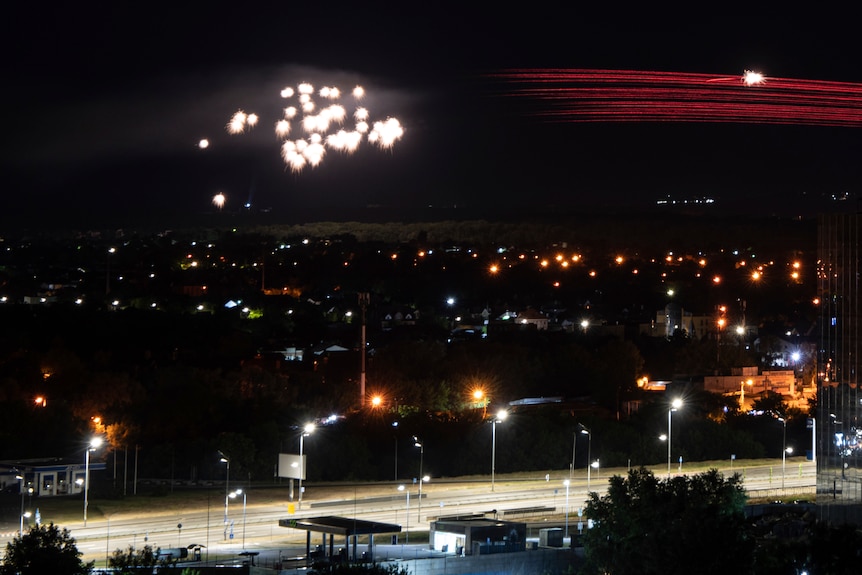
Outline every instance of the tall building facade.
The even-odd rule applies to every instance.
[[[859,386],[862,352],[862,214],[821,214],[818,223],[818,251],[817,276],[820,307],[820,341],[818,353],[818,403],[816,423],[817,453],[817,499],[823,520],[838,522],[856,520],[862,505],[862,474],[859,469],[862,458],[862,393]]]

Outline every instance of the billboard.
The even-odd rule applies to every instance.
[[[278,469],[277,473],[278,477],[305,480],[305,467],[306,455],[301,455],[280,453],[278,457]]]

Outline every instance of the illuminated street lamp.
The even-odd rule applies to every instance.
[[[23,537],[23,527],[24,519],[27,518],[29,519],[32,515],[30,511],[26,511],[21,513],[20,524],[19,533],[19,537]]]
[[[84,491],[83,524],[84,523],[85,528],[87,524],[88,499],[89,483],[89,471],[90,451],[94,451],[103,444],[103,440],[99,435],[91,439],[87,447],[85,454],[85,466]]]
[[[299,483],[298,506],[300,510],[301,508],[303,494],[302,481],[306,471],[305,461],[303,457],[304,437],[310,435],[315,430],[315,426],[313,423],[309,423],[304,426],[303,431],[300,435],[300,472]]]
[[[410,494],[409,489],[405,488],[404,484],[398,486],[397,490],[406,492],[406,510],[405,531],[405,535],[406,543],[410,544],[409,543],[409,514]]]
[[[107,250],[106,261],[106,286],[105,291],[106,295],[110,293],[110,255],[116,252],[116,248],[112,247]]]
[[[492,447],[491,470],[491,476],[492,480],[491,489],[493,493],[495,487],[495,464],[496,442],[496,424],[505,420],[509,413],[505,410],[500,410],[492,422]]]
[[[472,392],[472,396],[474,400],[473,406],[477,408],[481,407],[483,411],[483,419],[486,415],[486,412],[488,400],[483,389],[477,388]]]
[[[21,496],[21,523],[19,531],[19,537],[23,537],[23,520],[25,516],[24,507],[24,495],[25,497],[24,480],[25,478],[23,473],[14,476],[20,482],[19,489]],[[29,514],[26,516],[29,517]]]
[[[565,533],[564,537],[568,537],[569,512],[570,509],[569,504],[569,500],[570,480],[567,479],[562,482],[566,488],[566,500],[565,523]]]
[[[588,436],[588,470],[588,493],[591,489],[591,440],[592,436],[591,434],[591,430],[587,428],[584,425],[578,424],[581,429],[580,433]]]
[[[247,494],[243,489],[239,488],[229,494],[229,498],[233,499],[237,497],[241,494],[243,498],[243,535],[242,544],[243,550],[245,550],[246,532],[246,514]],[[227,505],[227,498],[226,500],[226,507]]]
[[[229,482],[230,460],[225,454],[220,451],[217,451],[221,457],[219,461],[226,464],[225,498],[224,519],[224,533],[225,539],[227,539],[228,525],[228,502]]]
[[[782,459],[782,489],[786,488],[785,487],[786,465],[786,456],[788,453],[792,453],[793,449],[792,447],[788,448],[786,444],[786,419],[782,417],[777,417],[778,421],[782,422],[783,426]]]
[[[672,449],[671,445],[672,429],[672,413],[682,407],[683,403],[680,398],[677,398],[672,401],[671,407],[668,411],[668,426],[667,441],[668,445],[667,462],[667,469],[668,479],[670,479],[671,473],[671,455]]]
[[[414,446],[420,449],[419,488],[419,500],[417,506],[418,509],[417,514],[417,522],[421,524],[421,514],[422,492],[422,484],[430,478],[423,475],[424,451],[424,443],[415,436],[413,436],[414,442]]]

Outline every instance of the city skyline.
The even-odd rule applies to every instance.
[[[530,206],[638,209],[662,198],[714,198],[735,211],[756,214],[795,209],[807,197],[857,196],[860,177],[853,155],[862,109],[851,108],[849,127],[692,121],[596,122],[549,121],[536,113],[544,103],[512,99],[514,85],[498,80],[500,72],[517,69],[631,70],[714,75],[741,81],[746,70],[757,70],[769,78],[855,83],[862,79],[851,65],[854,44],[839,13],[776,14],[766,10],[725,11],[705,21],[691,14],[590,7],[507,12],[439,6],[424,12],[302,7],[235,10],[176,8],[163,12],[154,4],[145,12],[74,7],[37,15],[31,8],[16,7],[16,31],[6,39],[14,85],[3,96],[10,115],[4,164],[6,220],[42,219],[57,212],[63,218],[159,216],[211,213],[214,194],[225,194],[225,211],[240,211],[245,205],[286,214],[299,209],[379,206],[400,209],[433,206],[492,210]],[[330,151],[321,167],[296,173],[286,168],[269,128],[280,105],[279,89],[302,81],[320,86],[365,87],[370,112],[400,119],[405,135],[391,150],[359,150],[350,157]],[[238,109],[260,114],[262,126],[244,138],[233,137],[223,128]],[[204,137],[212,144],[204,150],[197,145]]]

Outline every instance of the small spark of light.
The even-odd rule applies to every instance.
[[[290,132],[290,124],[287,120],[283,119],[276,122],[275,128],[275,132],[278,137],[282,137],[287,136]]]
[[[748,70],[745,70],[743,77],[743,83],[749,86],[764,83],[765,80],[763,75],[761,73]]]
[[[227,126],[227,131],[232,134],[239,134],[244,131],[247,119],[247,115],[242,110],[238,110],[238,111],[234,113],[229,122]]]
[[[222,209],[225,203],[226,199],[225,195],[222,193],[218,193],[213,197],[212,202],[214,205],[220,209]]]
[[[198,144],[199,149],[207,149],[209,146],[209,141],[206,139],[201,139]]]

